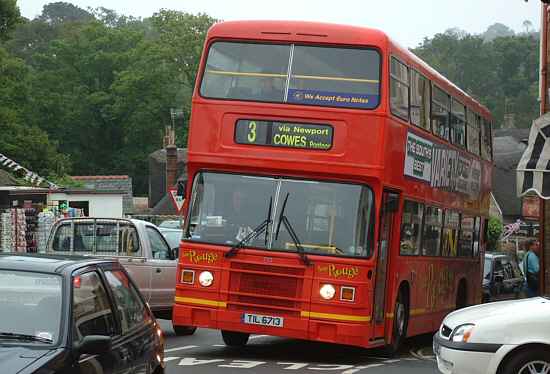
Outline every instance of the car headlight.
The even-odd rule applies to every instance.
[[[329,284],[324,284],[320,289],[320,294],[323,299],[328,300],[332,299],[334,296],[336,291],[333,285]]]
[[[199,281],[200,285],[204,287],[208,287],[212,285],[213,281],[214,278],[212,273],[209,271],[204,271],[200,273],[199,277]]]
[[[456,327],[451,336],[451,340],[454,342],[468,342],[471,336],[473,330],[475,326],[472,324],[466,324]]]

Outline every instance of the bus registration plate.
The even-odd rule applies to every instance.
[[[281,317],[269,316],[254,314],[244,313],[242,317],[242,321],[246,324],[250,324],[266,326],[275,327],[284,327],[284,318]]]

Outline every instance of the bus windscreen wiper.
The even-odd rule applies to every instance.
[[[276,231],[275,235],[275,239],[277,241],[280,230],[281,224],[285,224],[284,225],[288,232],[296,247],[298,253],[302,261],[306,266],[310,266],[311,263],[305,252],[305,250],[302,245],[295,231],[290,223],[288,219],[284,214],[284,212],[289,197],[289,193],[287,193],[280,212],[279,216],[279,220]]]
[[[269,224],[271,223],[272,201],[273,197],[270,197],[269,207],[267,217],[264,221],[254,229],[242,239],[227,252],[223,255],[227,258],[233,257],[237,254],[238,250],[244,247],[244,245],[258,237],[261,233],[265,231],[265,245],[267,245],[268,231]]]

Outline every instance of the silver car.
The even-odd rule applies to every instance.
[[[177,258],[177,247],[172,248],[156,226],[149,222],[135,219],[87,218],[71,218],[59,220],[53,227],[48,241],[47,253],[104,256],[117,258],[134,280],[157,318],[166,319],[171,319],[175,293]],[[195,327],[175,327],[174,329],[178,335],[188,335],[194,333]]]

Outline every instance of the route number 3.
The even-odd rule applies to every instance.
[[[248,126],[249,131],[248,132],[247,138],[250,143],[254,143],[256,140],[256,129],[257,125],[255,121],[250,121],[249,125]]]

